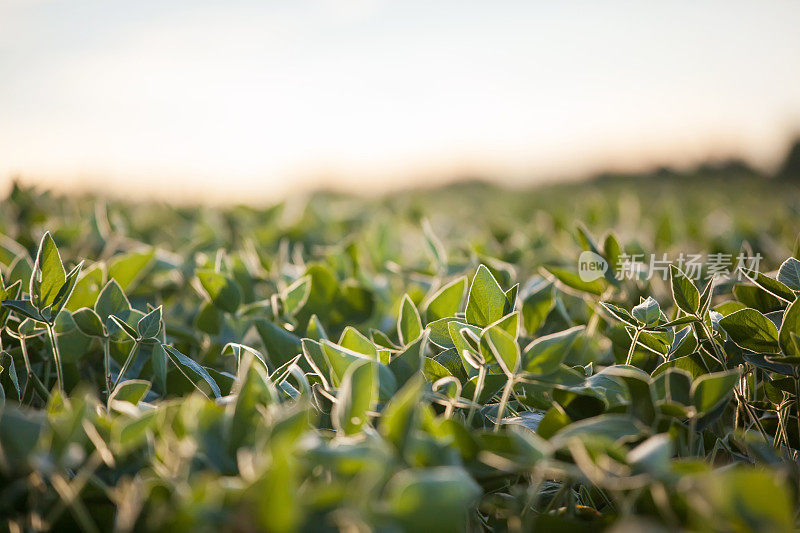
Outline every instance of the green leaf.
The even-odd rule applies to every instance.
[[[773,296],[788,303],[794,301],[795,295],[793,291],[781,282],[754,270],[750,269],[741,269],[742,273],[751,281],[761,289]]]
[[[327,360],[319,343],[312,339],[302,339],[302,348],[303,354],[307,362],[312,369],[319,377],[325,389],[330,389],[331,387],[328,380],[330,373]]]
[[[340,291],[339,282],[327,266],[320,264],[314,264],[309,266],[304,275],[311,278],[311,286],[309,295],[302,310],[299,314],[298,319],[309,317],[313,314],[315,314],[325,321],[326,325],[329,325],[328,318],[331,313],[333,303]]]
[[[487,341],[496,361],[499,363],[504,373],[511,379],[518,372],[521,360],[519,347],[514,337],[509,334],[498,327],[493,327],[486,330],[485,334]]]
[[[504,314],[510,313],[514,310],[516,306],[519,289],[519,284],[517,283],[505,292],[506,300],[506,305],[504,309]]]
[[[272,364],[276,367],[280,366],[293,358],[302,351],[300,339],[297,336],[272,322],[264,319],[259,319],[255,321],[256,329],[265,347],[267,357]]]
[[[755,285],[743,284],[737,284],[733,289],[733,294],[742,307],[748,307],[756,309],[763,313],[767,313],[782,310],[785,306],[787,302],[774,296],[760,287]]]
[[[18,281],[24,284],[29,284],[31,278],[33,274],[33,266],[27,255],[22,256],[18,256],[10,266],[7,279],[9,284]]]
[[[627,441],[637,439],[645,430],[645,426],[634,417],[620,414],[605,414],[586,419],[570,424],[559,431],[549,440],[556,449],[565,446],[572,438],[581,439],[597,436],[606,438],[612,441]]]
[[[693,382],[691,390],[694,405],[699,415],[703,415],[712,411],[722,403],[728,399],[733,389],[740,377],[740,373],[737,369],[707,374],[700,377]]]
[[[207,371],[196,362],[189,357],[181,353],[173,347],[167,345],[163,345],[170,359],[173,363],[195,387],[202,391],[191,377],[185,371],[189,371],[202,379],[207,383],[215,397],[220,397],[221,393],[219,387]]]
[[[252,487],[257,498],[253,504],[258,522],[254,525],[256,530],[282,532],[291,532],[299,530],[298,526],[302,516],[301,502],[297,495],[299,490],[295,463],[288,454],[278,453],[273,453],[272,463],[257,482]]]
[[[108,401],[108,405],[112,406],[115,401],[126,402],[136,405],[145,398],[151,387],[150,381],[134,379],[125,381],[119,384],[110,395]]]
[[[673,320],[672,320],[662,324],[659,324],[657,328],[651,328],[654,330],[664,331],[672,327],[678,327],[701,321],[697,317],[689,316],[684,316]]]
[[[558,369],[578,335],[584,330],[584,326],[577,326],[567,330],[540,337],[525,347],[522,354],[522,369],[529,373],[543,375],[551,373]]]
[[[7,406],[0,410],[0,448],[2,448],[4,457],[8,464],[15,465],[27,464],[29,459],[36,450],[36,446],[45,424],[44,412],[38,411],[22,411],[14,407]]]
[[[371,342],[379,349],[383,348],[391,350],[399,350],[402,348],[396,345],[386,334],[378,330],[372,329],[371,328],[370,333]]]
[[[12,308],[2,305],[3,302],[10,300],[16,300],[19,296],[21,288],[21,281],[17,281],[6,288],[3,284],[2,277],[0,274],[0,332],[5,327]]]
[[[148,268],[153,262],[155,254],[155,250],[149,250],[145,252],[135,252],[127,253],[113,257],[109,262],[108,269],[108,277],[117,281],[123,291],[128,291],[135,288],[135,287],[146,273]]]
[[[530,287],[523,292],[522,301],[522,309],[523,325],[526,332],[531,335],[535,334],[543,324],[554,304],[553,289],[553,284],[543,279],[539,279],[539,282]]]
[[[712,522],[716,529],[728,531],[792,531],[796,528],[794,517],[796,506],[787,485],[775,471],[739,466],[727,469],[716,469],[696,477],[694,489],[686,496],[688,501],[698,501],[703,514],[699,513],[693,528],[702,529]]]
[[[387,489],[387,499],[391,516],[398,522],[403,531],[422,531],[453,532],[466,530],[468,512],[483,492],[473,479],[460,466],[440,466],[426,469],[412,469],[401,471],[390,480]]]
[[[318,342],[326,361],[326,366],[329,371],[330,381],[333,387],[339,387],[348,367],[353,363],[360,360],[373,360],[369,355],[358,353],[326,340]]]
[[[218,272],[208,269],[202,269],[195,272],[203,288],[215,306],[224,311],[231,313],[236,313],[242,301],[241,291],[237,283],[231,278]]]
[[[125,453],[130,450],[134,450],[144,442],[155,427],[158,413],[155,409],[145,412],[137,418],[120,418],[118,423],[113,427],[112,440],[114,449]]]
[[[30,300],[24,299],[22,300],[4,300],[2,303],[3,307],[10,309],[20,314],[25,317],[35,320],[43,322],[45,321],[39,312],[34,306]]]
[[[428,323],[448,317],[452,317],[460,311],[467,285],[467,278],[462,276],[446,284],[437,290],[430,298],[425,308],[425,315]]]
[[[424,381],[420,376],[416,376],[405,383],[402,387],[392,398],[382,413],[379,429],[381,434],[399,450],[402,455],[407,445],[411,432],[416,424],[419,403],[422,393]]]
[[[378,398],[378,383],[376,367],[377,362],[359,361],[350,365],[344,375],[337,396],[337,401],[333,408],[332,419],[335,429],[342,435],[353,435],[361,431],[362,427],[369,422],[369,411],[374,411]]]
[[[66,275],[65,282],[59,290],[51,306],[51,314],[55,317],[65,306],[70,298],[73,291],[82,267],[83,263],[82,261]]]
[[[195,318],[194,323],[197,329],[210,335],[217,335],[221,332],[223,319],[223,312],[215,306],[209,301],[202,304],[198,313]]]
[[[153,382],[158,388],[162,395],[167,394],[167,363],[168,357],[164,348],[160,341],[154,344],[150,357],[153,371]]]
[[[294,358],[277,368],[275,370],[269,377],[271,382],[277,386],[279,386],[285,382],[295,368],[297,368],[297,364],[303,356],[302,354],[297,354]]]
[[[100,293],[94,306],[94,310],[104,323],[107,322],[109,316],[112,315],[124,316],[131,308],[129,300],[122,289],[116,281],[112,279],[106,285]]]
[[[618,271],[619,266],[619,259],[623,252],[622,247],[616,237],[613,233],[608,233],[604,241],[603,254],[609,265],[609,271],[613,274]]]
[[[649,438],[644,442],[640,444],[630,451],[627,456],[627,462],[637,470],[647,472],[659,476],[665,475],[669,472],[674,451],[672,442],[669,434],[664,433]]]
[[[437,360],[429,357],[424,357],[422,371],[425,378],[432,383],[442,378],[448,377],[452,377],[453,375],[449,369],[443,364]]]
[[[377,359],[378,351],[374,343],[368,338],[352,326],[348,326],[344,330],[339,340],[339,345],[356,352],[373,356],[374,359]]]
[[[778,353],[779,349],[779,333],[773,322],[756,310],[747,308],[730,314],[722,318],[719,323],[728,334],[733,342],[741,347],[755,352]]]
[[[304,276],[291,284],[283,293],[283,299],[286,313],[291,316],[295,315],[305,304],[309,298],[311,287],[311,276]]]
[[[615,319],[630,325],[636,328],[640,327],[638,320],[625,309],[610,302],[598,302],[602,308]]]
[[[318,341],[324,339],[328,339],[326,331],[317,315],[311,315],[306,330],[306,336],[314,340]]]
[[[427,335],[424,335],[417,339],[409,345],[401,352],[390,359],[388,367],[395,376],[398,386],[401,386],[416,374],[421,371],[422,367],[423,352],[427,343]]]
[[[252,429],[258,415],[258,407],[276,403],[278,398],[277,391],[274,385],[270,382],[263,364],[255,362],[257,358],[247,351],[243,356],[238,367],[237,375],[232,393],[236,398],[234,403],[229,404],[229,412],[231,413],[229,451],[234,454],[238,448],[254,441]]]
[[[507,376],[501,373],[499,374],[487,374],[479,391],[480,384],[479,376],[472,377],[463,384],[462,396],[471,400],[475,397],[476,390],[478,392],[477,403],[486,403],[501,390],[508,380]]]
[[[790,257],[780,266],[777,277],[777,280],[789,288],[795,291],[800,291],[800,261],[794,257]]]
[[[101,319],[93,309],[84,307],[75,311],[72,315],[74,321],[79,330],[86,335],[94,337],[102,338],[106,336],[105,328]]]
[[[671,403],[678,403],[687,406],[691,405],[691,394],[692,378],[691,373],[676,367],[665,370],[665,400]]]
[[[793,365],[777,362],[774,357],[769,357],[763,354],[750,354],[744,353],[741,358],[757,367],[786,376],[794,376],[795,372],[795,367]]]
[[[607,282],[605,278],[601,278],[590,281],[585,281],[581,279],[578,273],[566,269],[553,266],[548,266],[544,268],[562,284],[569,288],[573,289],[580,292],[591,294],[598,296],[602,295],[605,291],[607,286]]]
[[[703,290],[700,295],[699,308],[699,316],[705,316],[708,311],[710,307],[713,295],[715,283],[716,278],[712,277],[706,284]]]
[[[461,358],[463,362],[465,370],[472,375],[473,372],[478,373],[464,358],[464,351],[477,351],[478,347],[470,344],[466,339],[465,335],[471,335],[478,341],[483,330],[481,328],[457,321],[452,321],[448,323],[449,331],[453,345],[457,353]]]
[[[153,339],[158,335],[161,329],[162,313],[162,306],[159,306],[139,320],[137,328],[138,329],[139,337],[143,339]]]
[[[482,337],[487,329],[497,328],[507,333],[516,341],[519,335],[521,313],[518,311],[513,311],[497,321],[489,325],[480,333]]]
[[[504,292],[486,266],[480,265],[472,282],[469,293],[466,311],[466,320],[471,324],[484,327],[503,317],[507,300]]]
[[[84,271],[83,271],[74,287],[72,294],[66,306],[69,311],[74,312],[83,307],[94,308],[96,302],[103,286],[104,273],[101,265],[97,264]]]
[[[547,410],[544,416],[539,422],[536,429],[538,435],[544,438],[549,439],[554,436],[557,432],[571,424],[572,420],[560,405],[556,403],[551,408]]]
[[[339,386],[348,368],[357,361],[365,360],[376,363],[378,369],[379,391],[381,399],[389,399],[397,389],[396,379],[390,369],[385,365],[372,359],[369,355],[358,353],[338,345],[326,340],[324,340],[319,343],[323,351],[330,373],[331,383],[335,386]]]
[[[4,388],[8,390],[14,390],[16,394],[15,401],[19,403],[22,399],[22,392],[19,383],[14,361],[11,355],[6,352],[0,352],[0,391]]]
[[[33,337],[42,332],[43,329],[36,320],[30,318],[26,318],[19,324],[17,333],[25,338]]]
[[[135,341],[139,339],[139,335],[135,328],[129,324],[123,319],[115,315],[111,315],[107,324],[107,329],[110,329],[109,325],[112,323],[118,327],[131,339]]]
[[[677,306],[682,310],[688,314],[693,315],[699,311],[700,301],[700,295],[698,290],[692,281],[687,277],[685,273],[673,265],[670,265],[671,281],[671,288],[673,299]]]
[[[800,356],[800,350],[792,340],[792,334],[800,335],[800,300],[796,300],[789,305],[784,313],[779,332],[779,342],[782,352],[787,355],[796,356]]]
[[[637,368],[630,366],[619,365],[605,369],[604,375],[614,377],[624,382],[628,389],[631,400],[628,407],[629,413],[649,426],[654,421],[656,413],[650,386],[650,376],[645,372]]]
[[[236,343],[228,343],[223,348],[221,352],[223,356],[228,355],[233,355],[237,361],[237,371],[238,373],[238,368],[242,363],[242,359],[248,353],[261,363],[264,368],[268,371],[269,367],[265,358],[259,351],[247,345]]]
[[[458,377],[462,379],[467,377],[465,372],[464,363],[462,359],[456,351],[455,349],[448,349],[436,355],[434,359],[436,363],[438,363],[447,369],[448,374]]]
[[[438,346],[445,349],[454,347],[454,343],[450,333],[450,329],[449,326],[450,322],[459,322],[457,318],[447,317],[428,323],[427,328],[430,333],[430,340]]]
[[[654,325],[659,319],[661,315],[660,307],[657,301],[649,296],[649,297],[633,308],[631,313],[633,317],[648,326]]]
[[[422,325],[419,313],[409,296],[405,294],[402,300],[397,325],[398,334],[401,345],[405,346],[419,338],[422,332]]]
[[[711,361],[710,357],[704,359],[700,352],[694,351],[691,354],[671,359],[661,364],[653,371],[652,376],[654,378],[665,372],[671,368],[676,368],[688,372],[692,377],[697,377],[707,372],[705,360]]]
[[[341,311],[341,316],[353,323],[359,323],[370,317],[374,306],[374,297],[371,291],[353,281],[346,281],[340,287],[340,291],[334,303],[334,309]]]
[[[58,293],[66,281],[66,273],[57,247],[49,232],[45,232],[38,249],[30,281],[29,292],[34,306],[41,310],[53,304]]]

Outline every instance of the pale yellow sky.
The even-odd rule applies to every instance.
[[[800,122],[800,31],[800,4],[794,1],[552,2],[451,2],[336,0],[288,2],[73,2],[0,0],[0,186],[14,176],[49,185],[111,189],[123,194],[243,200],[266,199],[321,185],[379,191],[466,175],[494,176],[509,183],[583,174],[608,167],[633,168],[662,163],[687,164],[709,157],[739,153],[761,166],[774,165]]]

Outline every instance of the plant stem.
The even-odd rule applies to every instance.
[[[110,339],[106,337],[104,340],[104,378],[105,386],[107,397],[110,396],[111,388],[110,351]]]
[[[479,373],[473,398],[467,418],[466,422],[468,427],[470,426],[475,413],[475,407],[482,391],[486,371],[485,366],[481,365],[479,369],[478,368]]]
[[[131,349],[113,385],[114,390],[117,386],[125,373],[128,369],[131,363],[139,345],[136,341]]]
[[[642,330],[637,328],[634,335],[633,334],[631,345],[628,352],[625,365],[630,365],[634,354],[636,345],[639,337]]]
[[[21,336],[20,339],[20,344],[24,362],[26,369],[27,375],[30,376],[32,375],[32,371],[28,355],[26,342],[25,338]]]
[[[797,421],[798,437],[798,449],[800,449],[800,378],[796,374],[794,378],[795,392],[795,400]]]
[[[500,427],[504,412],[515,383],[514,377],[510,377],[506,383],[502,394],[500,403],[498,408],[497,417],[495,423],[494,432],[498,432]]]
[[[734,394],[741,403],[741,404],[747,412],[753,422],[766,442],[768,443],[769,441],[767,434],[758,418],[757,413],[753,412],[752,408],[747,401],[742,401],[741,398],[738,398],[738,393],[734,388]],[[787,443],[788,446],[788,440]]]
[[[717,345],[713,337],[713,332],[709,330],[708,326],[702,318],[700,320],[703,330],[705,334],[708,338],[711,343],[717,362],[725,367],[723,360],[724,358]]]
[[[58,344],[53,325],[46,323],[48,335],[50,341],[56,368],[57,378],[57,384],[60,392],[65,393],[64,384],[63,371],[60,352],[58,346]]]

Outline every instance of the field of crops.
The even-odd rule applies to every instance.
[[[706,174],[614,178],[510,192],[476,182],[370,199],[325,192],[266,207],[217,208],[64,197],[16,186],[0,205],[0,520],[8,531],[500,531],[617,530],[788,531],[800,526],[800,302],[800,248],[800,187],[743,173],[707,169]],[[612,266],[591,279],[579,274],[583,256]],[[617,271],[636,256],[645,267],[656,256],[662,269]],[[701,256],[699,267],[683,259]]]

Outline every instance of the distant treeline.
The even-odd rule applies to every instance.
[[[752,167],[746,160],[736,157],[719,160],[710,160],[702,162],[692,168],[683,170],[668,166],[662,166],[650,171],[637,173],[603,172],[596,174],[591,180],[601,182],[632,178],[656,179],[660,180],[705,177],[718,177],[722,178],[735,177],[750,177],[764,179],[774,179],[800,181],[800,137],[791,144],[782,163],[773,174],[763,172]]]

